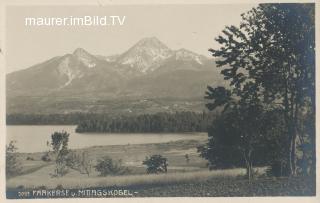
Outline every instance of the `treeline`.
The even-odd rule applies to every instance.
[[[6,116],[6,125],[77,125],[76,132],[123,132],[127,133],[150,132],[205,132],[209,124],[212,123],[215,113],[213,112],[208,113],[204,112],[203,113],[187,112],[166,113],[162,112],[163,113],[135,115],[120,115],[116,117],[105,114],[83,113],[61,114],[10,114]]]
[[[98,119],[91,119],[85,120],[80,122],[76,129],[76,132],[105,132],[128,133],[157,132],[206,132],[209,124],[212,123],[215,114],[211,113],[177,112],[175,113],[165,113],[147,114],[132,116],[121,116],[114,118],[110,117],[106,117]]]
[[[105,116],[106,115],[102,114],[80,113],[73,113],[69,114],[8,114],[6,117],[6,124],[9,125],[76,125],[82,121],[84,120],[101,118]]]

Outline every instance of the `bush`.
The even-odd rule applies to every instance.
[[[63,176],[67,174],[68,172],[68,167],[67,163],[68,159],[69,150],[63,148],[63,149],[60,150],[58,155],[56,159],[56,168],[55,170],[56,176]]]
[[[122,162],[121,160],[115,161],[110,158],[111,157],[106,156],[99,160],[98,160],[97,164],[95,167],[95,169],[99,172],[101,176],[114,175],[121,175],[125,174],[129,172],[129,169],[126,167],[122,166]]]
[[[51,161],[51,159],[49,155],[49,153],[45,153],[41,158],[42,161],[49,162]]]
[[[26,159],[27,160],[33,161],[35,159],[33,158],[28,156]]]
[[[90,160],[87,152],[78,153],[74,152],[70,152],[67,157],[66,162],[67,162],[67,166],[73,169],[78,171],[83,174],[87,174],[89,177],[89,175],[91,171],[91,160]]]
[[[163,157],[160,155],[153,155],[150,157],[146,157],[145,161],[143,161],[143,165],[146,165],[147,167],[147,173],[166,173],[167,171],[167,165],[168,167],[167,159]]]
[[[55,154],[57,155],[56,158],[56,168],[55,170],[56,176],[64,176],[68,171],[67,161],[69,152],[68,147],[69,137],[69,133],[63,131],[61,132],[54,132],[51,136],[51,145]]]
[[[7,178],[15,176],[20,174],[21,170],[21,163],[18,161],[17,156],[17,152],[16,154],[17,148],[15,144],[15,141],[10,141],[9,145],[6,146],[6,172]]]

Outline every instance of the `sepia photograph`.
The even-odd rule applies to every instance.
[[[5,99],[5,144],[5,159],[5,199],[51,199],[104,198],[178,197],[316,197],[316,60],[316,2],[242,3],[188,4],[112,4],[99,2],[94,5],[5,5],[4,10],[4,45],[1,49],[5,59]]]

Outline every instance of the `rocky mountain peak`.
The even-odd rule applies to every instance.
[[[175,53],[175,59],[178,60],[191,61],[191,60],[195,61],[200,64],[203,64],[203,61],[207,59],[206,57],[195,53],[186,49],[183,48],[178,50]]]
[[[84,49],[82,48],[79,48],[75,49],[72,55],[79,61],[83,64],[89,68],[92,68],[96,66],[96,62],[97,58],[96,57],[92,55]]]
[[[85,49],[81,48],[76,48],[73,53],[73,55],[77,56],[85,54],[87,54],[85,55],[89,54]]]
[[[144,38],[137,42],[134,46],[134,47],[138,47],[153,48],[164,49],[168,49],[169,51],[169,48],[162,42],[157,38],[155,37],[148,37]]]
[[[139,72],[146,73],[152,71],[160,66],[160,63],[171,56],[172,54],[172,50],[171,50],[163,43],[158,39],[155,37],[148,37],[150,38],[145,38],[139,41],[132,47],[126,52],[119,57],[118,62],[122,64],[129,65],[132,67],[136,68]]]

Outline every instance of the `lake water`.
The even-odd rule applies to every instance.
[[[112,133],[76,133],[75,130],[76,126],[62,125],[64,126],[53,125],[49,125],[45,126],[41,125],[37,125],[33,126],[29,125],[24,126],[22,125],[8,125],[7,128],[7,138],[6,140],[7,144],[12,140],[18,141],[15,143],[18,148],[18,152],[37,152],[48,151],[49,147],[47,145],[47,141],[51,142],[51,134],[56,131],[60,131],[64,130],[70,134],[68,147],[72,149],[88,147],[92,146],[115,145],[140,144],[153,143],[161,143],[180,140],[201,139],[206,138],[206,133],[137,133],[132,134]]]

